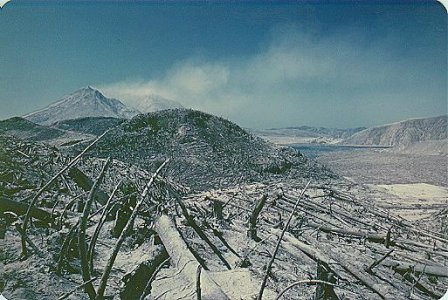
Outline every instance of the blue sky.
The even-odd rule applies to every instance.
[[[243,126],[261,128],[302,125],[337,127],[369,126],[411,118],[447,114],[447,35],[446,10],[436,2],[381,2],[377,1],[351,2],[325,1],[268,3],[264,2],[237,3],[201,2],[87,2],[29,2],[13,0],[0,11],[0,119],[21,115],[40,108],[83,86],[91,85],[99,88],[107,95],[131,104],[136,95],[157,94],[177,101],[186,106],[223,116]]]

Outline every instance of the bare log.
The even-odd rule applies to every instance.
[[[9,211],[13,212],[17,215],[21,215],[27,213],[28,204],[23,203],[12,200],[2,197],[0,197],[0,213],[3,213]],[[52,223],[54,215],[49,212],[45,210],[36,207],[32,207],[30,211],[30,216],[41,221],[45,223]]]
[[[430,265],[410,263],[391,259],[387,259],[378,264],[389,267],[397,271],[405,271],[412,270],[418,273],[422,273],[439,277],[448,277],[448,267],[444,266]]]
[[[271,268],[274,261],[284,235],[287,230],[292,219],[294,215],[294,213],[300,201],[309,185],[311,181],[310,179],[307,184],[306,184],[297,200],[293,209],[278,239],[278,241],[275,248],[271,258],[266,268],[266,273],[263,280],[258,297],[257,298],[258,300],[262,300],[263,293],[267,282],[268,276],[269,278]]]
[[[197,269],[200,264],[189,250],[187,245],[182,238],[175,225],[167,215],[163,214],[155,221],[155,229],[158,234],[171,258],[171,260],[175,267],[182,271],[181,273],[193,286],[196,281],[197,273]],[[227,296],[205,270],[202,270],[200,275],[201,289],[201,296],[203,300],[222,300],[229,299]]]
[[[88,281],[81,284],[77,286],[69,292],[65,294],[58,298],[58,300],[62,300],[67,298],[77,290],[82,288],[86,286],[87,284],[91,284],[93,282],[98,278],[94,277]]]
[[[101,279],[100,284],[98,288],[96,299],[101,300],[104,298],[104,294],[107,284],[108,279],[117,255],[120,248],[131,226],[136,217],[140,207],[143,203],[147,196],[148,192],[154,181],[160,172],[165,166],[169,162],[169,158],[162,163],[152,176],[146,185],[142,193],[140,198],[135,207],[125,227],[121,233],[117,241],[113,251],[103,272]]]
[[[78,168],[77,167],[73,167],[69,170],[68,175],[81,189],[87,192],[89,192],[94,184],[92,180],[83,172]],[[98,189],[95,195],[95,200],[104,205],[108,199],[109,197],[106,192],[100,189]]]
[[[278,296],[274,299],[277,300],[279,300],[287,291],[296,286],[302,284],[321,284],[331,286],[336,286],[336,284],[328,282],[321,280],[302,280],[293,283],[280,292]]]
[[[82,275],[84,282],[90,281],[90,270],[92,269],[89,265],[89,258],[86,237],[86,233],[88,217],[93,203],[95,194],[105,175],[105,173],[111,161],[110,156],[106,161],[96,181],[93,185],[90,191],[89,196],[84,206],[83,214],[80,220],[80,223],[78,231],[78,243],[80,258]],[[89,283],[90,284],[86,284],[84,288],[90,299],[95,299],[96,293],[93,284]]]
[[[285,239],[292,245],[316,261],[320,261],[325,263],[328,265],[334,264],[338,264],[341,266],[349,273],[361,282],[368,288],[377,294],[384,300],[387,296],[387,295],[381,287],[366,274],[353,268],[341,260],[337,260],[333,258],[330,258],[325,255],[309,245],[308,245],[289,235],[285,235]]]
[[[309,221],[307,225],[318,229],[324,232],[331,232],[354,237],[363,238],[369,241],[382,244],[385,244],[387,239],[387,234],[381,234],[367,233],[362,231],[350,229],[346,229],[333,227],[329,227],[324,225],[320,225]],[[425,251],[433,250],[437,250],[445,252],[448,252],[448,249],[433,246],[411,240],[407,239],[399,238],[389,239],[389,245],[404,248],[408,245],[422,248],[426,249]],[[440,255],[446,256],[446,253],[437,253]]]
[[[394,250],[395,249],[391,249],[391,250],[379,259],[372,263],[366,270],[368,273],[372,273],[372,269],[376,266],[378,265],[390,255]]]
[[[75,165],[84,154],[92,147],[105,135],[113,128],[110,128],[100,135],[64,167],[45,184],[34,196],[31,201],[29,205],[23,221],[22,228],[23,233],[21,242],[22,246],[22,256],[27,257],[26,239],[27,235],[27,229],[30,217],[31,217],[31,212],[37,201],[44,191],[56,181],[62,174]]]
[[[93,273],[93,259],[94,251],[97,239],[98,239],[100,231],[106,220],[106,216],[110,211],[110,207],[112,200],[114,197],[118,189],[121,185],[122,183],[121,179],[118,184],[115,187],[105,205],[103,209],[102,215],[101,215],[94,232],[91,239],[88,251],[89,264],[90,268],[90,272]]]

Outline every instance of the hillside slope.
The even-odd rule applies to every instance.
[[[384,146],[405,147],[417,142],[431,140],[441,140],[447,138],[447,115],[437,117],[414,119],[399,122],[375,127],[372,127],[356,133],[343,141],[344,144],[359,145],[375,145]]]
[[[0,134],[14,137],[20,139],[33,142],[42,142],[53,145],[61,145],[69,142],[89,139],[93,136],[85,132],[75,132],[68,130],[39,125],[20,117],[14,117],[6,120],[0,121]]]
[[[67,120],[60,121],[52,125],[52,127],[60,129],[73,131],[87,134],[98,135],[102,134],[103,132],[112,127],[116,126],[121,123],[125,121],[125,119],[122,119],[110,117],[86,117],[82,118]]]
[[[76,91],[51,104],[45,108],[31,113],[24,116],[24,118],[41,125],[50,125],[56,122],[66,120],[87,117],[99,117],[130,118],[138,114],[140,112],[128,107],[118,100],[105,97],[101,92],[89,86]]]
[[[312,166],[299,152],[289,148],[282,148],[276,147],[250,134],[235,124],[221,118],[197,111],[182,109],[175,109],[139,115],[115,128],[99,141],[93,150],[94,155],[102,157],[110,156],[143,167],[153,164],[168,157],[172,157],[171,175],[182,183],[186,183],[191,187],[198,189],[233,184],[243,181],[259,180],[266,176],[275,176],[275,174],[286,174],[293,170],[300,171],[301,176],[307,176],[313,174],[319,176],[319,172],[311,172]]]
[[[344,129],[320,127],[302,126],[298,127],[273,128],[269,129],[251,129],[250,131],[254,134],[264,139],[277,144],[281,144],[285,145],[289,144],[312,143],[327,144],[331,144],[339,142],[343,139],[348,137],[359,131],[366,129],[365,127]]]

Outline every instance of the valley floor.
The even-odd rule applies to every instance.
[[[323,164],[349,180],[368,186],[377,205],[389,210],[397,215],[412,221],[426,218],[439,211],[448,208],[448,161],[447,156],[406,154],[398,153],[385,150],[375,150],[371,149],[359,150],[351,151],[339,151],[326,153],[317,157],[317,161]]]

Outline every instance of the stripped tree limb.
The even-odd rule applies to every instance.
[[[382,244],[386,244],[385,243],[387,239],[387,234],[379,234],[367,233],[362,231],[350,229],[346,229],[333,227],[329,227],[324,225],[320,225],[312,222],[308,222],[307,225],[318,229],[324,232],[331,232],[339,234],[344,235],[361,238],[364,238],[369,241]],[[437,250],[441,251],[448,252],[448,249],[436,247],[408,239],[396,238],[389,241],[389,245],[394,246],[403,247],[407,247],[404,245],[408,245],[423,248],[429,250]],[[446,254],[440,253],[440,255],[448,255]]]
[[[372,273],[372,269],[378,265],[390,255],[394,250],[395,249],[392,249],[389,251],[383,256],[379,259],[374,262],[367,268],[366,267],[366,272],[371,273]]]
[[[89,192],[94,184],[92,180],[79,169],[76,167],[72,167],[68,172],[68,176],[83,190],[87,192]],[[108,199],[109,197],[106,192],[100,189],[98,189],[95,195],[95,200],[104,205]]]
[[[104,298],[104,294],[107,284],[108,279],[117,255],[121,246],[124,241],[127,234],[136,217],[140,207],[143,203],[147,196],[148,192],[154,181],[160,172],[170,160],[168,159],[164,161],[154,173],[146,185],[141,195],[141,197],[137,203],[125,227],[121,233],[118,239],[111,255],[103,272],[96,296],[96,300],[101,300]]]
[[[448,267],[444,266],[429,265],[421,264],[417,264],[406,262],[389,259],[388,258],[378,264],[389,267],[397,271],[402,271],[413,270],[417,273],[422,273],[439,277],[448,277]]]
[[[196,281],[199,263],[191,252],[172,221],[167,215],[163,214],[154,222],[155,230],[158,234],[169,255],[174,266],[180,270],[183,277],[194,286]],[[211,277],[207,271],[203,270],[200,275],[201,289],[201,294],[202,300],[225,300],[229,299],[228,297]]]
[[[58,300],[62,300],[67,298],[77,290],[82,288],[86,286],[84,285],[90,284],[96,280],[97,278],[96,276],[88,281],[81,284],[77,286],[69,292],[65,294],[58,298]]]
[[[201,280],[200,282],[202,267],[200,264],[197,266],[196,279],[196,290],[197,300],[201,300],[202,299],[201,294],[202,294],[201,289]]]
[[[91,278],[90,275],[89,258],[86,237],[86,231],[87,227],[88,217],[90,213],[95,194],[99,187],[105,175],[105,173],[111,162],[110,156],[106,161],[96,181],[93,185],[90,191],[89,196],[85,204],[82,216],[80,222],[78,233],[78,243],[82,275],[84,282],[88,282]],[[93,284],[89,283],[90,284],[86,284],[84,288],[90,299],[95,299],[96,293]]]
[[[102,227],[106,219],[106,217],[110,210],[110,206],[113,199],[118,189],[121,185],[122,184],[122,180],[120,180],[118,184],[115,187],[105,205],[103,208],[103,211],[101,216],[97,224],[97,226],[93,235],[92,236],[89,247],[88,252],[88,253],[90,272],[93,273],[93,256],[96,243],[97,240]]]
[[[269,262],[266,268],[266,273],[263,280],[258,297],[257,298],[258,300],[262,300],[263,293],[267,282],[268,276],[269,278],[271,268],[274,261],[284,235],[287,230],[292,219],[294,215],[294,213],[300,201],[309,185],[311,181],[310,179],[302,190],[300,195],[297,200],[293,209],[278,239],[275,249]]]
[[[31,217],[31,212],[36,203],[39,198],[47,188],[57,180],[59,176],[60,176],[69,169],[74,166],[85,153],[91,148],[103,137],[114,128],[110,128],[103,133],[99,136],[82,151],[74,158],[63,168],[46,183],[34,196],[31,201],[29,205],[23,221],[22,228],[23,233],[21,242],[22,244],[22,256],[27,257],[26,239],[27,235],[27,229],[30,217]]]
[[[64,258],[65,253],[66,253],[71,241],[74,236],[76,230],[77,230],[79,224],[79,220],[76,224],[74,224],[68,233],[63,243],[61,248],[60,253],[58,260],[57,266],[56,273],[57,274],[61,275],[62,271],[63,264]]]
[[[340,260],[336,260],[325,255],[309,245],[308,245],[289,235],[285,235],[285,240],[289,241],[289,244],[298,249],[316,261],[320,261],[325,263],[328,265],[334,264],[338,264],[341,266],[349,273],[357,279],[362,282],[364,286],[365,286],[377,294],[383,299],[386,299],[386,294],[379,284],[370,279],[367,274],[362,273],[354,268],[353,268]]]
[[[275,300],[279,300],[287,291],[296,286],[302,284],[322,284],[332,286],[336,286],[336,284],[320,280],[302,280],[293,283],[280,292],[278,296],[275,299]]]

